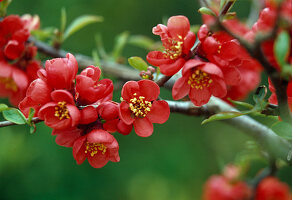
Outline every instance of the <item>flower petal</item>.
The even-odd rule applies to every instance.
[[[207,103],[208,103],[209,100],[211,96],[211,93],[210,93],[208,88],[204,87],[202,88],[204,89],[200,89],[192,88],[190,91],[189,96],[191,100],[194,104],[196,106],[201,106]]]
[[[150,101],[156,100],[159,95],[160,91],[160,89],[158,85],[154,82],[150,80],[139,80],[138,83],[140,91],[140,95],[145,97],[145,100]]]
[[[185,38],[185,37],[190,30],[190,24],[188,18],[184,17],[186,16],[174,16],[169,18],[168,21],[167,25],[170,35],[177,40],[181,39],[180,38],[179,36],[183,37],[181,38]]]
[[[71,93],[65,90],[54,90],[51,94],[51,96],[55,103],[56,102],[60,102],[64,101],[68,104],[76,105],[75,104],[73,97]]]
[[[141,137],[148,137],[152,135],[153,131],[153,125],[147,117],[143,117],[145,118],[136,118],[133,124],[134,124],[134,128],[137,135]]]
[[[170,64],[163,64],[159,66],[160,68],[161,73],[167,76],[170,76],[175,74],[184,66],[185,62],[186,61],[182,58],[178,58],[176,61]]]
[[[135,81],[129,81],[125,83],[122,89],[121,95],[124,100],[128,102],[130,101],[130,99],[134,98],[134,94],[135,92],[138,96],[139,94],[139,86],[137,82]]]
[[[170,113],[170,109],[168,103],[166,101],[160,100],[162,101],[154,101],[152,105],[151,110],[147,115],[147,117],[150,121],[152,123],[157,123],[161,124],[166,122],[168,120]]]
[[[173,86],[172,91],[172,95],[174,100],[176,100],[180,99],[184,97],[189,93],[190,89],[190,85],[186,83],[188,82],[187,81],[185,77],[182,77],[178,79]]]
[[[130,110],[129,109],[129,105],[124,101],[120,103],[119,115],[121,120],[128,125],[129,125],[133,123],[135,119],[131,117],[131,113],[132,114]]]

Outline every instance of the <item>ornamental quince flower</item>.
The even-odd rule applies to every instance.
[[[182,73],[182,77],[177,80],[174,85],[172,91],[172,95],[174,100],[180,99],[184,97],[188,94],[191,101],[197,106],[201,106],[207,103],[212,95],[221,98],[225,96],[227,92],[227,88],[223,78],[223,74],[220,68],[216,65],[212,63],[209,63],[198,60],[193,59],[186,62],[183,68]]]
[[[256,194],[255,199],[258,200],[269,200],[273,199],[278,200],[291,200],[291,198],[289,188],[287,184],[280,182],[277,178],[273,177],[267,177],[260,182],[256,190]]]
[[[90,165],[95,168],[100,168],[107,164],[109,162],[107,161],[118,162],[120,161],[119,152],[118,154],[119,147],[118,143],[114,137],[114,136],[107,132],[107,131],[100,129],[94,129],[87,134],[80,137],[74,142],[73,149],[73,155],[78,164],[82,164],[85,160],[87,158]]]
[[[190,24],[188,19],[184,16],[173,16],[168,19],[167,26],[160,24],[153,28],[152,32],[156,35],[160,35],[162,43],[165,48],[163,52],[155,51],[149,52],[147,56],[147,60],[151,65],[159,67],[161,72],[166,75],[172,75],[178,72],[183,66],[187,59],[189,59],[189,53],[195,42],[196,37],[194,33],[190,31]]]
[[[246,183],[239,181],[231,181],[227,178],[223,176],[217,175],[209,178],[204,187],[203,198],[203,200],[249,200],[251,195],[251,193],[250,189],[247,185]]]
[[[24,23],[19,16],[15,15],[11,15],[6,17],[0,22],[0,48],[4,53],[5,57],[9,59],[16,59],[20,57],[25,49],[25,43],[30,35],[29,30],[25,28]]]
[[[53,89],[72,89],[73,87],[75,78],[78,71],[78,64],[75,58],[72,54],[68,53],[65,58],[57,58],[49,60],[46,61],[45,66],[46,69],[44,71],[43,69],[39,71],[39,77],[46,81]]]
[[[138,136],[145,137],[152,135],[153,131],[153,123],[157,123],[161,124],[166,122],[169,118],[170,110],[167,102],[162,100],[156,100],[160,92],[160,88],[155,82],[148,80],[141,80],[137,82],[135,81],[129,81],[123,86],[121,95],[123,100],[120,104],[119,114],[120,112],[120,118],[124,123],[129,125],[133,124],[135,131]]]
[[[18,106],[22,113],[27,117],[28,117],[30,108],[33,108],[35,111],[35,116],[37,116],[37,114],[40,108],[47,103],[51,101],[51,94],[52,90],[48,84],[44,81],[41,79],[37,79],[32,82],[31,83],[26,92],[26,97],[20,102]]]
[[[87,68],[82,71],[80,75],[77,75],[76,80],[76,92],[78,93],[78,97],[81,104],[91,104],[103,99],[112,94],[113,90],[113,82],[109,79],[105,79],[99,80],[101,72],[101,70],[97,67],[92,66],[88,66]]]
[[[4,61],[0,61],[0,97],[9,97],[9,100],[12,105],[18,105],[21,100],[25,97],[26,90],[28,86],[29,82],[27,75],[21,70],[16,67],[17,66],[11,65],[9,64]]]
[[[43,120],[44,120],[45,124],[50,127],[57,130],[62,130],[74,127],[75,126],[79,123],[80,117],[80,112],[76,106],[73,98],[72,94],[65,90],[53,90],[55,91],[51,92],[51,97],[52,101],[47,103],[43,106],[40,109],[38,113],[38,117]]]

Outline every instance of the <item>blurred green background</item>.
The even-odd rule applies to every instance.
[[[110,163],[101,169],[94,169],[86,162],[78,166],[72,156],[72,149],[56,145],[50,129],[41,124],[37,124],[37,131],[34,135],[29,134],[28,128],[20,126],[0,128],[0,199],[54,199],[73,200],[77,199],[144,200],[195,200],[200,199],[204,182],[213,174],[220,173],[223,165],[233,161],[240,152],[245,149],[248,138],[237,129],[221,123],[211,123],[207,125],[201,126],[202,118],[172,114],[167,122],[162,125],[156,125],[153,135],[148,138],[140,138],[132,132],[129,136],[115,135],[120,145],[120,153],[121,161],[117,163]],[[40,15],[41,21],[41,27],[59,26],[61,8],[66,8],[69,23],[78,16],[85,14],[93,14],[100,15],[105,18],[104,22],[89,26],[71,37],[64,44],[62,48],[75,52],[91,55],[92,50],[95,46],[94,35],[98,32],[102,34],[104,44],[107,51],[111,51],[115,41],[115,36],[125,30],[135,35],[146,35],[156,40],[160,39],[152,35],[152,27],[162,22],[162,18],[181,14],[187,16],[192,24],[199,24],[201,19],[197,10],[199,6],[197,1],[193,0],[149,0],[145,1],[131,0],[118,1],[114,0],[103,1],[99,0],[65,0],[61,1],[57,0],[46,1],[42,0],[14,0],[7,13],[21,15],[27,13]],[[248,0],[240,0],[235,8],[241,18],[246,18],[250,4]],[[136,55],[145,57],[145,51],[133,46],[127,46],[123,54],[125,58]],[[281,180],[292,183],[292,175],[291,168],[283,168],[279,173]],[[266,164],[262,161],[253,161],[251,167],[250,176],[252,176]],[[170,97],[169,91],[163,90],[163,97]],[[114,97],[119,98],[119,90]]]

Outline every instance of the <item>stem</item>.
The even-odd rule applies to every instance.
[[[0,127],[4,127],[8,126],[19,125],[9,121],[3,121],[1,122],[0,123]],[[32,120],[33,123],[38,123],[44,121],[38,118],[39,117],[34,117]]]

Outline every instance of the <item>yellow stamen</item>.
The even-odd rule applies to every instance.
[[[190,75],[187,83],[192,87],[190,88],[196,88],[198,91],[199,89],[201,90],[205,87],[209,87],[213,81],[210,76],[210,75],[205,72],[201,71],[202,70],[197,69]]]
[[[8,77],[0,77],[0,83],[4,84],[6,89],[11,90],[14,92],[15,92],[19,89],[18,88],[15,82],[12,78]]]
[[[145,97],[143,96],[138,96],[140,97],[135,97],[131,99],[130,98],[129,108],[135,117],[140,117],[142,118],[146,116],[148,112],[152,111],[151,110],[152,104],[150,101],[145,101]],[[134,95],[135,96],[137,96],[136,92]]]
[[[59,118],[61,120],[65,118],[65,119],[69,119],[70,117],[69,112],[66,106],[66,102],[64,101],[60,102],[58,102],[58,104],[59,105],[55,106],[55,117]]]
[[[85,145],[85,152],[86,154],[89,153],[91,157],[92,157],[98,153],[99,150],[102,154],[105,154],[107,149],[107,148],[104,144],[96,143],[92,143],[86,142]]]

